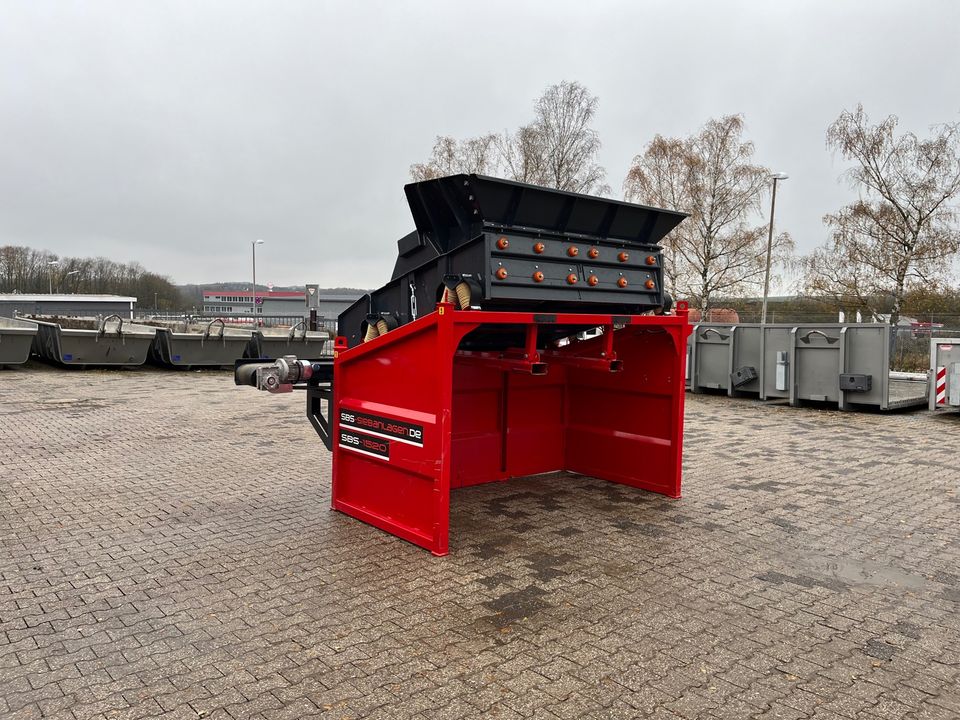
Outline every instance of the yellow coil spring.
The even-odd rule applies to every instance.
[[[384,319],[380,319],[376,324],[376,328],[379,335],[384,335],[389,332],[389,328],[386,321]]]
[[[378,337],[379,334],[377,325],[368,323],[366,331],[363,342],[367,342],[374,339]]]
[[[469,308],[471,303],[471,291],[469,285],[465,282],[461,282],[456,286],[455,291],[460,309],[465,310]]]

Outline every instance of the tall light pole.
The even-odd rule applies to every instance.
[[[47,262],[48,268],[48,294],[53,295],[52,276],[54,266],[59,266],[59,260],[52,260]]]
[[[252,262],[253,276],[252,299],[252,310],[254,325],[256,328],[256,247],[264,243],[265,242],[261,238],[251,242],[252,250]]]
[[[772,245],[774,226],[774,218],[777,187],[778,181],[787,179],[789,177],[786,173],[778,172],[772,174],[770,177],[773,181],[770,217],[766,255],[766,264],[764,280],[764,288],[761,318],[761,324],[766,324],[772,254]]]

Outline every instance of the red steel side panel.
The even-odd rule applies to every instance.
[[[565,368],[552,365],[547,376],[536,376],[503,369],[494,365],[485,368],[478,362],[464,362],[458,358],[454,360],[451,484],[453,488],[564,469],[564,420]]]
[[[513,373],[508,376],[506,458],[507,462],[506,471],[508,478],[563,470],[565,437],[564,420],[565,368],[558,365],[551,365],[547,375],[541,376]]]
[[[452,357],[460,337],[471,329],[466,326],[454,328],[447,308],[356,348],[338,353],[334,363],[333,464],[332,507],[441,555],[447,552],[450,468],[450,413],[452,389]]]
[[[625,484],[674,497],[680,497],[683,406],[683,347],[687,327],[675,324],[671,326],[649,328],[642,325],[630,325],[614,333],[614,351],[623,364],[623,372],[613,373],[587,369],[569,373],[567,403],[566,468],[572,471]],[[599,347],[602,337],[587,341]]]
[[[504,388],[508,377],[501,369],[459,362],[455,358],[453,374],[451,488],[505,479],[505,446],[503,432],[505,420]]]

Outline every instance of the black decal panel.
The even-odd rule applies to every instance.
[[[341,407],[339,419],[341,429],[347,428],[385,439],[394,440],[419,447],[423,447],[423,426],[408,422],[360,412]]]

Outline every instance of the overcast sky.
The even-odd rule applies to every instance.
[[[803,251],[825,240],[821,217],[855,197],[839,176],[846,165],[825,150],[824,129],[843,110],[861,102],[874,119],[897,113],[903,128],[923,133],[933,123],[960,120],[960,3],[951,1],[787,2],[457,2],[176,2],[0,0],[0,244],[20,244],[70,255],[103,255],[119,261],[135,261],[180,283],[247,278],[250,271],[250,240],[264,238],[258,253],[258,281],[375,287],[387,281],[395,256],[395,240],[413,227],[402,191],[410,164],[427,158],[436,134],[467,136],[513,128],[531,119],[533,101],[549,84],[576,79],[600,97],[596,127],[603,143],[600,160],[617,195],[631,160],[655,134],[691,134],[710,117],[743,112],[760,163],[791,174],[778,193],[777,228],[790,231]]]

